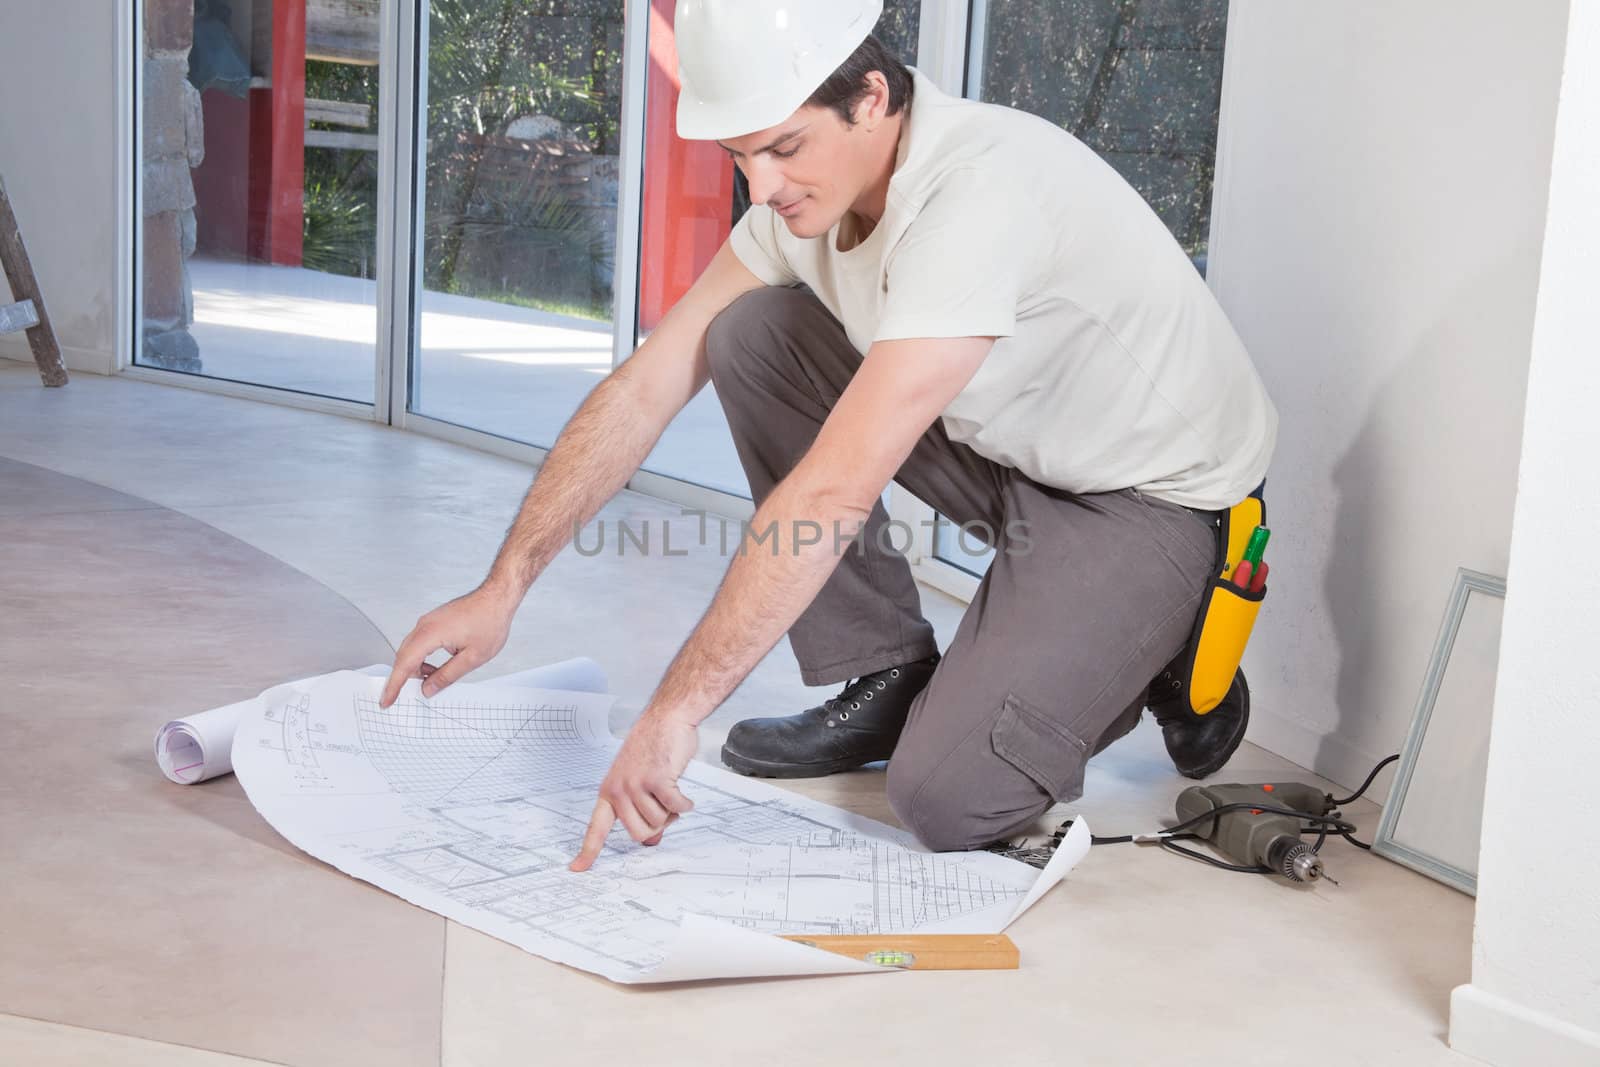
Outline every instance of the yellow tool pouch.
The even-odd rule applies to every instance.
[[[1202,716],[1216,707],[1229,692],[1267,590],[1251,594],[1230,581],[1256,526],[1265,524],[1265,512],[1261,486],[1250,496],[1220,515],[1218,575],[1208,584],[1187,649],[1170,668],[1185,690],[1190,710]]]

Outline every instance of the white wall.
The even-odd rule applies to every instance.
[[[116,114],[119,72],[114,7],[101,0],[5,0],[0,26],[0,168],[66,362],[71,369],[110,373],[115,367],[117,248]],[[0,356],[32,361],[23,334],[0,335]],[[11,298],[0,274],[0,297]]]
[[[1231,5],[1209,280],[1251,351],[1281,414],[1280,442],[1267,484],[1272,589],[1246,661],[1254,696],[1251,739],[1345,784],[1357,784],[1374,762],[1402,745],[1457,565],[1505,575],[1565,14],[1566,0],[1341,0],[1235,0]]]
[[[1458,988],[1452,1000],[1451,1045],[1464,1053],[1503,1067],[1573,1067],[1600,1064],[1600,853],[1592,842],[1600,807],[1595,781],[1600,752],[1600,555],[1600,423],[1594,406],[1600,397],[1600,305],[1595,298],[1600,281],[1600,4],[1572,4],[1533,342],[1498,679],[1491,736],[1471,985]]]

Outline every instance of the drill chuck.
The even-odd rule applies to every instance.
[[[1269,866],[1291,880],[1298,882],[1313,882],[1320,879],[1324,872],[1321,858],[1303,841],[1290,839],[1285,835],[1275,840],[1269,850]]]

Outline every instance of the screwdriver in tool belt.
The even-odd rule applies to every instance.
[[[1236,565],[1232,580],[1238,588],[1252,592],[1263,591],[1268,567],[1261,559],[1270,536],[1270,531],[1267,527],[1258,525],[1252,533],[1240,563]]]

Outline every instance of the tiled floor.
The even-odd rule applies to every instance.
[[[41,390],[30,367],[0,369],[0,458],[0,521],[5,697],[0,697],[0,1063],[43,1064],[284,1064],[831,1063],[1374,1064],[1469,1063],[1443,1046],[1449,989],[1468,978],[1472,901],[1410,872],[1336,842],[1325,853],[1338,884],[1300,890],[1129,846],[1102,847],[1011,930],[1024,955],[1019,972],[923,973],[628,989],[547,962],[413,908],[311,861],[271,834],[227,779],[188,789],[161,780],[146,747],[157,722],[271,681],[370,658],[401,638],[418,614],[479,580],[529,476],[518,464],[361,422],[135,382],[78,375],[66,390]],[[682,521],[689,557],[563,553],[533,590],[506,650],[486,675],[581,654],[600,660],[620,698],[613,729],[624,730],[710,597],[726,561],[700,548],[676,506],[624,492],[601,515]],[[1095,761],[1080,812],[1103,834],[1154,827],[1182,787],[1148,724]],[[701,732],[706,757],[737,718],[796,709],[813,700],[782,643]],[[880,772],[869,770],[793,787],[885,820]],[[1305,778],[1307,773],[1247,744],[1222,777],[1231,780]],[[961,606],[927,592],[927,614],[948,636]],[[1377,808],[1361,802],[1353,814],[1370,832]]]

